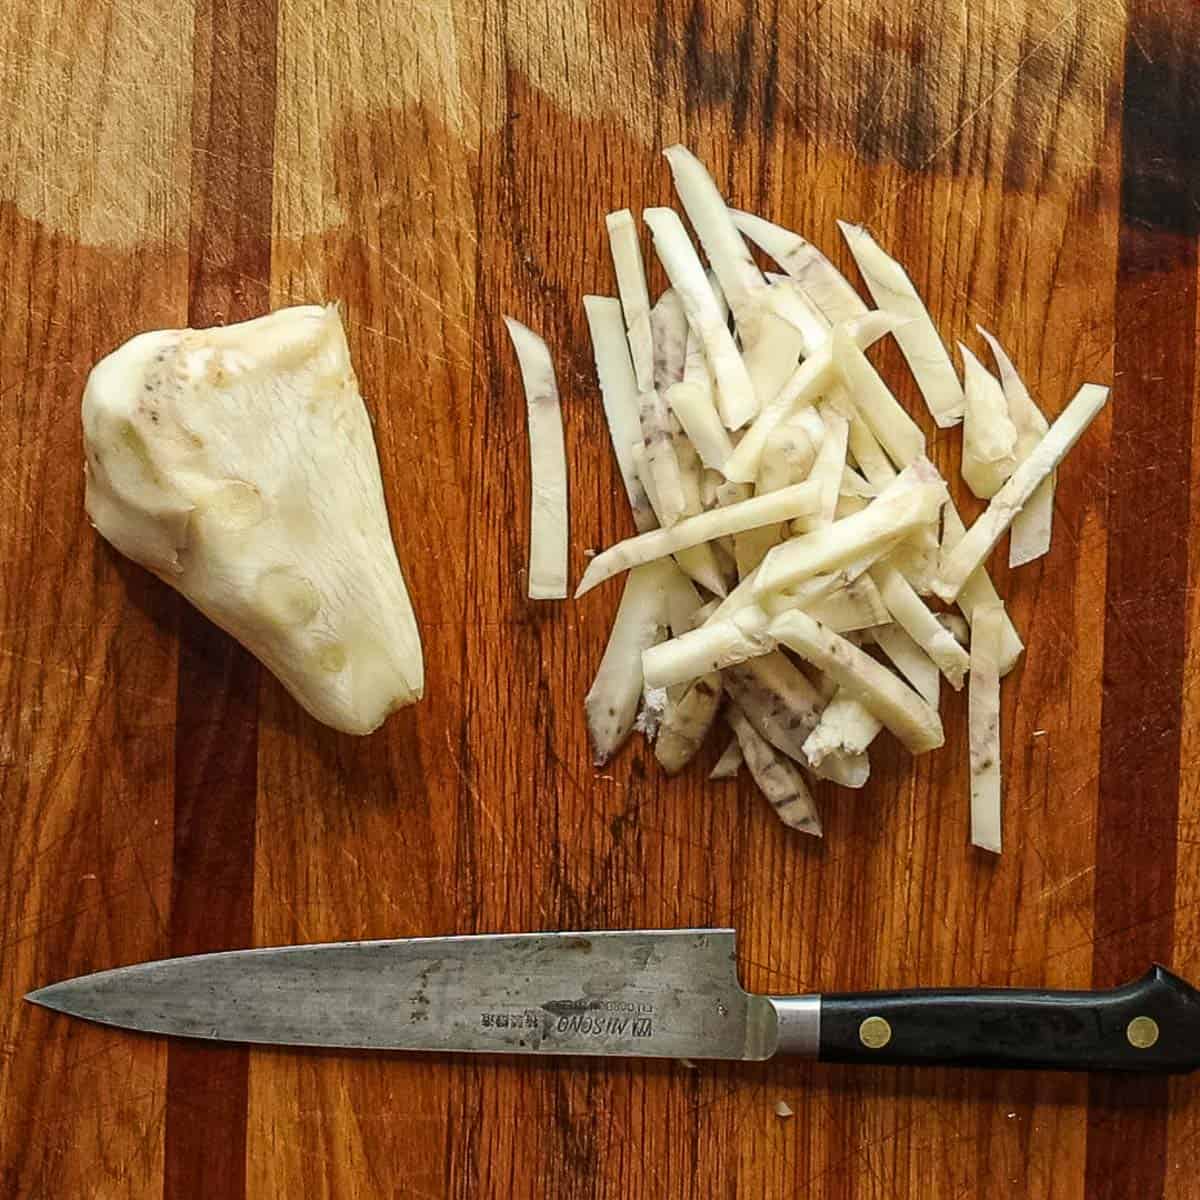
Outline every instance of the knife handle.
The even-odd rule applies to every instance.
[[[1137,980],[1107,991],[1063,991],[1006,989],[921,990],[821,995],[818,1058],[830,1062],[906,1064],[950,1064],[984,1067],[1183,1072],[1200,1065],[1200,991],[1158,964]]]

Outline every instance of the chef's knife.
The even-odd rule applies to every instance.
[[[145,963],[79,977],[31,992],[27,999],[64,1013],[137,1031],[236,1042],[387,1050],[754,1060],[790,1053],[830,1061],[1030,1068],[1189,1071],[1200,1062],[1200,992],[1159,965],[1126,986],[1104,991],[983,989],[768,996],[746,993],[737,980],[734,932],[725,928],[468,936],[322,944],[226,952]]]

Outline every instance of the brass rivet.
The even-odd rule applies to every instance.
[[[1157,1043],[1160,1033],[1158,1024],[1152,1017],[1141,1015],[1132,1019],[1129,1023],[1126,1030],[1127,1039],[1134,1048],[1141,1049],[1149,1049]]]
[[[864,1019],[859,1028],[859,1038],[863,1045],[871,1050],[884,1048],[890,1041],[892,1036],[892,1030],[888,1021],[881,1016],[872,1016]]]

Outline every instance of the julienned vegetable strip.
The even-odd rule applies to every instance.
[[[934,592],[945,601],[954,601],[974,571],[978,569],[1040,483],[1060,463],[1108,400],[1108,388],[1085,383],[1054,423],[1047,434],[991,501],[987,509],[944,560],[934,584]]]
[[[504,318],[518,358],[526,397],[531,469],[531,504],[528,595],[535,599],[561,599],[567,596],[568,552],[568,519],[566,462],[559,395],[549,352],[545,342],[525,326],[510,317]]]
[[[987,604],[977,610],[971,636],[971,668],[969,694],[969,749],[970,763],[971,841],[975,846],[997,853],[1001,852],[1001,786],[1000,677],[998,665],[1000,647],[1002,611],[999,605]]]

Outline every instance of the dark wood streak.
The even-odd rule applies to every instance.
[[[249,945],[252,938],[258,731],[257,702],[258,667],[251,656],[192,608],[182,603],[176,742],[175,819],[170,953],[191,954]],[[196,6],[189,324],[194,327],[245,319],[265,311],[269,303],[275,104],[276,11],[273,0],[246,6],[234,0],[209,0]],[[168,1050],[164,1180],[166,1200],[214,1196],[235,1200],[245,1194],[249,1056],[246,1048],[173,1042]]]
[[[1173,951],[1183,674],[1186,647],[1190,457],[1197,304],[1197,245],[1196,126],[1200,105],[1195,88],[1200,11],[1177,6],[1169,25],[1148,0],[1133,0],[1127,22],[1122,130],[1121,233],[1119,238],[1104,679],[1096,856],[1093,983],[1102,987],[1133,976],[1154,960],[1170,963]],[[1090,1085],[1085,1195],[1154,1197],[1163,1193],[1167,1162],[1167,1084],[1164,1078],[1119,1082],[1097,1076]]]

